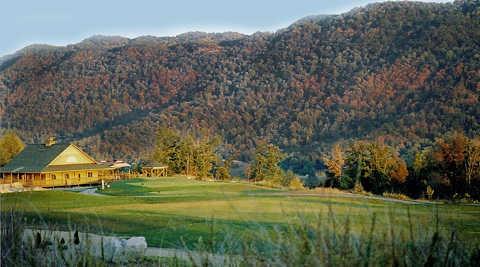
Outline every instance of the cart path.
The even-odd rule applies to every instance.
[[[214,254],[206,252],[196,251],[182,249],[166,248],[151,247],[147,247],[145,252],[145,256],[150,257],[157,257],[176,258],[192,263],[196,266],[200,266],[205,265],[206,262],[213,266],[238,266],[241,259],[237,256],[224,255],[218,254]]]
[[[261,193],[248,193],[245,195],[254,197],[257,196],[275,196],[298,197],[319,197],[326,198],[330,197],[347,198],[351,198],[373,200],[378,200],[388,202],[405,204],[414,205],[421,205],[442,204],[441,202],[437,202],[422,200],[403,200],[378,196],[370,196],[348,193],[331,193],[317,192],[313,193],[303,192],[296,192],[283,192]],[[122,197],[143,198],[163,198],[173,196],[170,194],[160,194],[153,195],[118,195]],[[102,193],[97,193],[97,188],[90,188],[79,192],[88,195],[103,196],[110,196]]]
[[[88,188],[84,190],[83,190],[78,193],[88,195],[100,196],[104,197],[108,195],[106,195],[97,193],[97,188]]]

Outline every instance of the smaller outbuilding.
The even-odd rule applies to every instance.
[[[142,174],[148,177],[156,177],[167,176],[168,174],[168,166],[165,164],[157,162],[149,162],[142,166]]]

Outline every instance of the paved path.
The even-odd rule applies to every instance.
[[[160,248],[154,247],[147,247],[145,252],[145,256],[150,257],[162,257],[171,258],[175,257],[185,261],[194,263],[194,266],[205,266],[207,261],[209,266],[239,266],[239,258],[237,257],[228,256],[217,254],[213,254],[205,252],[192,251],[181,249]]]
[[[92,195],[97,196],[101,196],[103,197],[107,195],[97,193],[97,188],[88,188],[79,192],[81,194]]]
[[[300,197],[304,196],[309,197],[336,198],[354,198],[361,199],[378,200],[387,202],[407,204],[414,205],[422,205],[439,204],[443,204],[440,202],[435,202],[423,200],[403,200],[378,196],[372,196],[356,194],[348,193],[332,193],[316,192],[314,193],[289,191],[285,192],[259,193],[247,193],[246,195],[254,197],[257,196],[277,196],[296,197]],[[122,197],[141,198],[160,198],[171,197],[171,194],[166,195],[160,194],[155,195],[121,195]],[[102,194],[96,193],[96,188],[94,189],[85,190],[79,193],[101,196],[107,196]]]
[[[264,193],[250,193],[247,195],[256,196],[266,196],[270,195],[283,196],[289,196],[293,197],[300,196],[323,197],[334,197],[353,198],[366,199],[379,200],[388,202],[392,202],[406,204],[412,204],[416,205],[427,204],[437,204],[437,202],[426,201],[410,200],[404,200],[389,198],[378,196],[370,196],[348,193],[331,193],[317,192],[313,193],[301,192],[296,192],[292,192]]]

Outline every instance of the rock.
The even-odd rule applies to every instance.
[[[104,239],[104,250],[105,254],[104,255],[106,260],[116,263],[121,263],[126,261],[125,256],[125,250],[124,241],[118,238],[114,237],[108,237]]]
[[[123,239],[119,239],[121,246],[118,246],[116,250],[112,259],[112,262],[117,263],[126,263],[138,260],[144,256],[146,251],[147,245],[146,241],[144,237],[133,237],[127,240]]]
[[[133,237],[127,240],[126,241],[126,251],[132,256],[136,256],[136,257],[144,255],[147,248],[147,243],[144,237]]]
[[[0,193],[11,193],[16,192],[33,191],[37,191],[46,190],[45,188],[39,187],[24,187],[21,182],[16,182],[12,184],[0,184]]]
[[[105,236],[87,233],[76,232],[25,229],[22,238],[24,244],[31,248],[35,248],[35,240],[41,240],[41,243],[46,242],[52,244],[47,247],[53,252],[62,254],[63,256],[57,255],[61,258],[66,260],[66,263],[73,265],[82,257],[88,255],[92,257],[104,260],[104,261],[119,264],[127,263],[136,260],[145,256],[147,245],[146,241],[144,237],[133,237],[128,239],[124,239],[112,236]],[[63,240],[61,251],[57,251],[58,245]]]

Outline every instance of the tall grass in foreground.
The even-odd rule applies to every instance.
[[[393,213],[389,214],[389,226],[387,231],[379,231],[377,215],[373,214],[369,225],[365,225],[365,230],[358,234],[351,232],[351,222],[348,217],[343,221],[338,221],[331,210],[326,218],[319,217],[314,220],[305,219],[300,215],[294,218],[298,223],[290,224],[284,229],[277,228],[271,233],[262,233],[260,238],[265,246],[262,250],[245,242],[242,247],[243,261],[246,265],[256,265],[291,266],[477,266],[480,261],[480,251],[477,245],[464,243],[457,238],[455,231],[451,231],[448,235],[443,235],[434,222],[432,231],[425,229],[415,232],[411,217],[409,220],[409,229],[406,233],[398,230],[395,222]]]
[[[323,216],[307,217],[300,213],[295,216],[288,217],[288,224],[269,228],[258,224],[257,231],[247,230],[239,236],[226,231],[222,239],[218,239],[213,218],[210,222],[210,235],[205,239],[200,238],[193,248],[185,243],[186,258],[173,257],[169,258],[152,257],[125,263],[126,265],[171,266],[478,266],[480,262],[480,245],[460,240],[453,229],[448,231],[439,229],[438,215],[434,212],[431,224],[420,226],[414,225],[414,220],[408,211],[408,228],[400,230],[395,223],[395,212],[389,211],[388,227],[379,227],[380,220],[376,214],[372,214],[369,222],[360,233],[351,231],[352,222],[350,218],[338,219],[330,207],[328,214]],[[61,247],[57,244],[43,244],[39,241],[33,246],[27,246],[22,243],[22,234],[25,224],[21,214],[12,210],[1,214],[1,266],[111,266],[115,264],[105,259],[92,257],[79,250],[77,255],[67,258],[61,253]]]
[[[0,228],[1,242],[0,246],[1,262],[0,266],[93,266],[101,266],[106,265],[85,253],[85,247],[78,246],[74,253],[66,253],[66,244],[62,242],[55,244],[48,240],[42,240],[41,235],[33,236],[34,242],[25,239],[24,231],[28,226],[26,223],[26,219],[21,212],[12,209],[0,212]],[[48,228],[48,230],[57,230],[53,224],[47,225],[43,224],[40,228]]]
[[[250,266],[480,266],[480,245],[458,239],[455,230],[439,230],[438,215],[435,211],[430,225],[415,226],[409,210],[408,211],[408,229],[403,231],[399,229],[395,223],[395,214],[392,209],[388,214],[388,225],[387,230],[378,230],[380,221],[376,214],[372,215],[369,223],[361,233],[352,233],[351,228],[351,222],[348,217],[343,220],[337,219],[331,207],[327,217],[307,218],[301,214],[290,218],[290,223],[284,227],[274,227],[273,232],[266,229],[254,232],[245,233],[241,241],[230,236],[219,242],[199,240],[197,249],[215,252],[212,248],[222,249],[224,254],[229,256],[225,257],[225,265]],[[202,262],[208,262],[208,258],[204,257]]]

